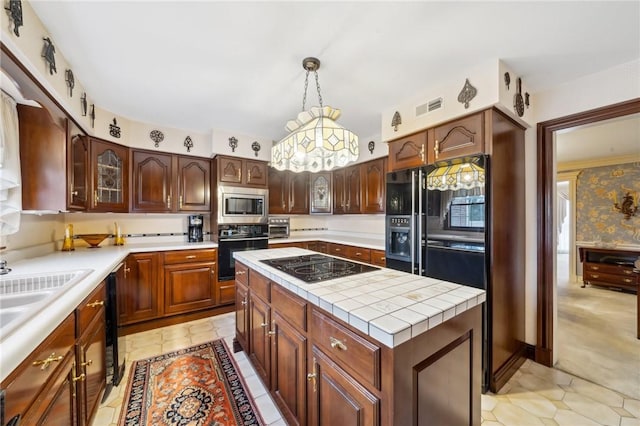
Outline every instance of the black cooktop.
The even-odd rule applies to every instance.
[[[260,261],[289,275],[309,283],[314,283],[357,274],[378,270],[379,268],[342,259],[338,259],[320,254],[313,254],[265,260]]]

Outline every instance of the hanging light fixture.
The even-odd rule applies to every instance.
[[[327,171],[337,167],[342,167],[358,159],[359,151],[358,136],[335,122],[340,117],[340,110],[323,105],[317,71],[320,66],[320,62],[317,58],[309,57],[303,60],[302,64],[306,72],[302,111],[295,120],[288,121],[285,127],[290,133],[271,148],[271,166],[279,170],[291,170],[295,172],[308,171],[312,172]],[[305,110],[309,73],[314,72],[320,106]]]
[[[479,165],[473,162],[464,162],[455,164],[442,164],[427,175],[427,189],[445,191],[451,190],[468,189],[485,186],[485,170]]]

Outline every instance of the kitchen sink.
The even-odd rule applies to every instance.
[[[71,286],[79,282],[89,275],[94,270],[88,269],[79,270],[23,275],[7,276],[0,278],[0,329],[3,333],[7,331],[7,326],[11,323],[12,327],[33,315],[47,305],[46,300],[63,287]]]
[[[53,291],[38,291],[40,292],[28,293],[18,293],[12,294],[0,295],[0,312],[6,309],[20,307],[32,304],[37,302],[49,296]]]

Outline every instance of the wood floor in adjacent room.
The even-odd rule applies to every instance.
[[[545,367],[528,359],[499,393],[482,395],[482,426],[552,425],[583,426],[596,425],[627,426],[640,426],[640,400],[630,398],[558,370]],[[127,370],[120,386],[114,389],[108,398],[101,406],[93,423],[94,426],[116,426],[118,421],[132,360],[145,358],[218,338],[225,338],[230,347],[235,330],[234,313],[222,315],[128,336],[126,340],[127,358]],[[234,356],[267,426],[285,425],[278,410],[265,390],[243,352],[239,352]]]

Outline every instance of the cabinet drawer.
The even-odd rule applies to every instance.
[[[345,258],[348,256],[348,250],[349,246],[341,244],[333,243],[329,243],[328,245],[328,249],[327,253],[331,255],[333,255]]]
[[[381,349],[335,321],[329,317],[314,309],[312,313],[311,332],[314,343],[322,347],[329,357],[347,371],[353,371],[366,383],[380,389],[380,363]]]
[[[633,276],[633,267],[626,267],[618,265],[607,264],[603,263],[593,263],[587,262],[584,266],[585,271],[588,271],[598,273],[604,273],[620,275],[627,276]]]
[[[73,349],[75,342],[75,316],[71,314],[33,351],[1,385],[5,392],[5,418],[9,419],[18,414],[24,414],[39,396],[46,383],[63,365],[68,357],[73,356]]]
[[[241,263],[236,261],[235,264],[235,280],[247,286],[248,286],[248,267],[245,265]]]
[[[250,270],[249,285],[252,294],[258,295],[263,300],[270,303],[270,281],[265,277],[261,275],[253,270]]]
[[[362,262],[370,263],[371,259],[371,253],[370,249],[358,247],[350,246],[346,246],[347,257],[350,259]]]
[[[98,315],[104,315],[104,310],[103,308],[106,302],[106,287],[103,281],[86,299],[82,301],[76,310],[77,318],[77,336],[80,337],[88,327],[94,318]]]
[[[636,277],[632,276],[618,275],[606,273],[591,271],[584,271],[584,281],[592,282],[597,283],[607,283],[613,285],[619,286],[630,287],[635,288],[637,285],[636,281]]]
[[[172,251],[164,253],[164,264],[172,264],[194,262],[200,262],[202,261],[207,262],[216,260],[216,249],[203,249],[199,250],[192,250]]]
[[[371,258],[370,263],[377,266],[386,267],[386,261],[385,252],[381,250],[371,250]]]
[[[271,301],[273,310],[285,318],[295,327],[299,330],[307,331],[307,302],[301,298],[292,294],[278,285],[274,285],[271,290]]]

